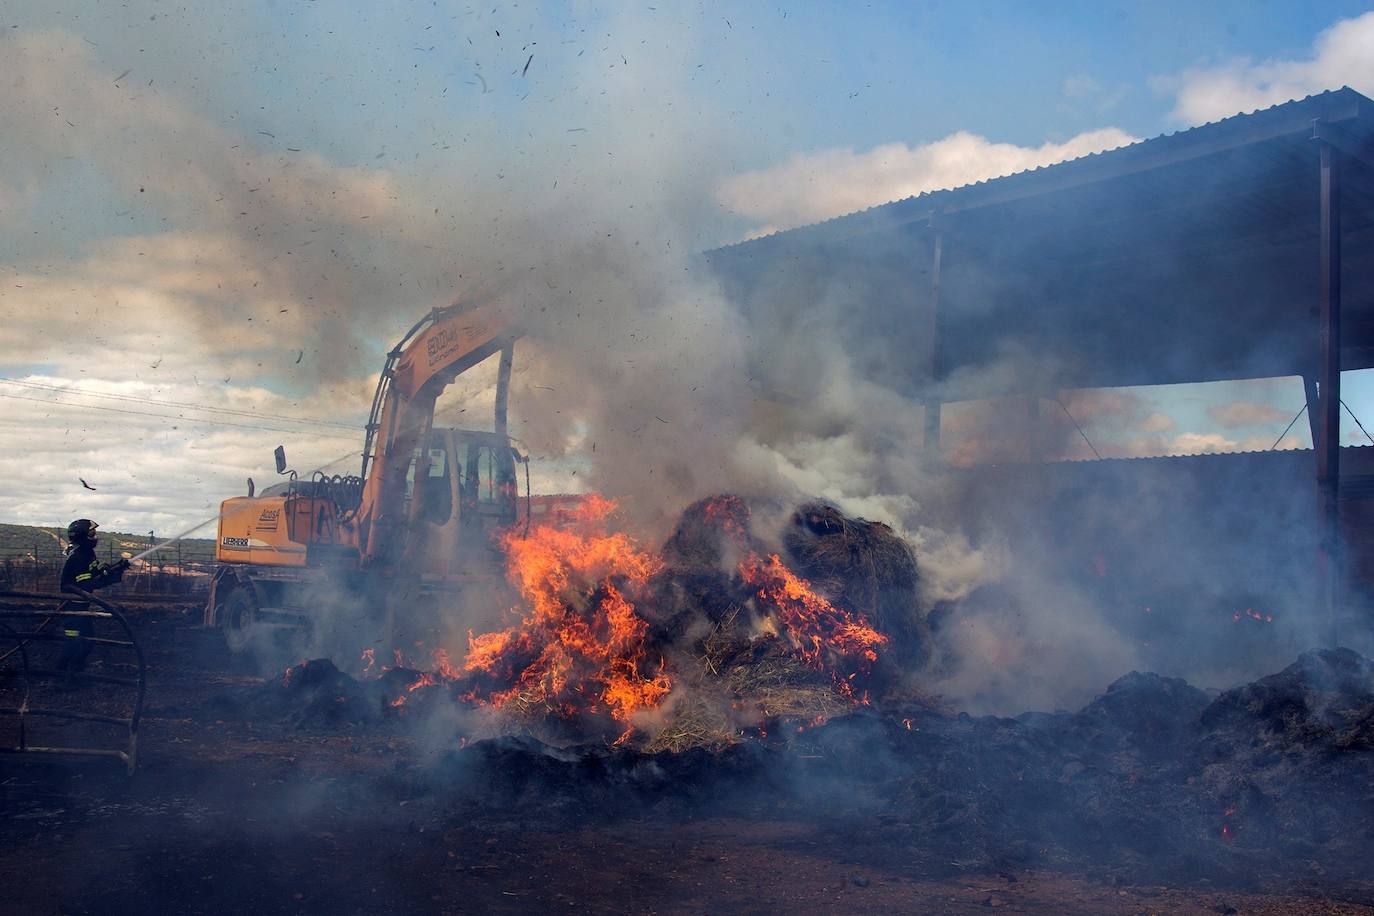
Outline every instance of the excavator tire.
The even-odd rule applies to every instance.
[[[220,627],[224,628],[226,643],[232,653],[239,654],[247,650],[252,641],[251,637],[257,618],[257,604],[250,588],[242,585],[235,585],[223,597],[216,612],[216,619]]]

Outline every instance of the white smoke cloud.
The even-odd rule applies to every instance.
[[[1265,107],[1345,85],[1367,94],[1374,92],[1374,12],[1338,22],[1322,32],[1314,42],[1309,56],[1299,59],[1256,62],[1238,60],[1219,66],[1189,71],[1163,85],[1177,93],[1172,116],[1185,123],[1198,124]]]
[[[1236,401],[1225,404],[1210,406],[1207,411],[1209,417],[1223,427],[1231,428],[1287,422],[1290,416],[1271,404],[1253,401]]]
[[[722,205],[756,224],[756,235],[818,221],[925,192],[951,188],[1131,144],[1138,139],[1114,127],[1082,133],[1062,143],[1048,142],[1036,148],[996,142],[964,130],[928,144],[909,146],[904,143],[885,144],[863,153],[848,149],[832,149],[810,154],[797,154],[778,165],[729,177],[716,188],[716,198]]]
[[[709,207],[705,174],[716,174],[711,107],[683,90],[680,79],[696,52],[690,28],[628,14],[606,23],[656,64],[628,73],[625,54],[587,54],[548,40],[537,73],[557,70],[579,133],[558,122],[515,132],[505,111],[534,80],[512,87],[490,72],[461,146],[439,170],[347,167],[242,126],[215,120],[173,83],[122,79],[83,36],[67,31],[7,31],[0,39],[8,74],[0,90],[0,163],[4,225],[33,227],[29,257],[5,263],[0,303],[0,372],[26,380],[80,380],[89,389],[200,403],[261,404],[265,410],[360,422],[385,345],[431,306],[482,295],[517,307],[535,338],[521,346],[512,429],[556,454],[570,443],[600,442],[600,484],[613,492],[672,492],[721,464],[730,416],[734,334],[722,305],[678,279]],[[159,485],[156,509],[129,501],[105,523],[138,526],[194,513],[241,488],[248,455],[269,454],[274,434],[245,430],[217,435],[213,461],[189,451],[205,440],[206,426],[125,419],[114,412],[26,403],[10,393],[7,426],[62,431],[67,440],[13,462],[0,513],[6,520],[52,522],[57,506],[90,505],[70,470],[76,465],[144,470],[143,481],[176,477],[178,486]],[[42,208],[47,198],[86,195],[97,220],[141,227],[134,233],[65,233]],[[536,14],[501,26],[527,32],[532,45],[562,23]],[[697,150],[664,127],[694,109],[690,127]],[[162,453],[180,460],[154,473],[147,446],[155,434]],[[441,418],[480,428],[491,420],[450,408]],[[297,463],[313,462],[317,449],[306,448]]]

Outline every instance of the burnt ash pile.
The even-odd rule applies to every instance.
[[[1211,698],[1180,680],[1135,673],[1118,680],[1097,700],[1075,714],[1025,714],[1014,719],[953,717],[917,712],[903,724],[875,716],[848,716],[810,734],[821,760],[800,784],[834,804],[865,796],[875,811],[892,819],[886,841],[940,849],[957,859],[987,864],[1055,861],[1098,862],[1135,875],[1231,875],[1239,881],[1295,872],[1315,878],[1329,871],[1359,878],[1374,847],[1374,734],[1374,667],[1350,650],[1310,651],[1280,673]],[[846,794],[845,783],[868,790]]]
[[[457,811],[505,813],[550,821],[714,812],[832,820],[861,844],[900,860],[970,869],[1082,865],[1140,880],[1224,877],[1241,885],[1262,886],[1266,880],[1360,880],[1374,847],[1374,667],[1349,649],[1308,652],[1279,674],[1212,696],[1180,680],[1135,672],[1116,681],[1102,696],[1076,713],[1027,713],[1012,719],[880,706],[846,714],[819,726],[717,748],[655,753],[600,744],[556,747],[527,736],[489,738],[459,746],[462,736],[406,775],[413,792],[441,797]],[[388,698],[410,675],[362,683],[312,661],[310,675],[263,687],[255,708],[265,713],[269,695],[290,722],[365,728],[418,720],[389,714]]]
[[[406,667],[387,668],[379,677],[358,679],[340,670],[331,659],[320,658],[306,661],[289,668],[278,677],[268,679],[255,688],[235,694],[221,694],[211,702],[217,712],[309,731],[352,731],[374,729],[400,720],[402,704],[410,704],[411,718],[416,719],[415,711],[433,708],[436,702],[452,703],[451,691],[431,674]]]

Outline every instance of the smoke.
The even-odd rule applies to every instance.
[[[929,282],[924,260],[898,244],[840,264],[787,265],[791,312],[753,313],[693,253],[759,226],[779,226],[1128,143],[1132,137],[1112,128],[1028,149],[960,132],[925,146],[889,145],[864,153],[835,150],[741,173],[736,163],[758,161],[759,143],[696,73],[718,48],[701,15],[668,17],[627,9],[579,21],[531,10],[500,11],[439,24],[465,51],[446,71],[415,76],[408,122],[334,149],[311,143],[320,127],[222,117],[187,84],[146,79],[72,32],[13,30],[0,44],[13,76],[0,102],[7,161],[0,219],[11,232],[48,206],[52,187],[98,181],[112,204],[98,222],[122,228],[120,238],[98,242],[38,219],[45,257],[30,257],[2,301],[21,320],[0,330],[5,363],[28,364],[33,339],[73,339],[38,358],[98,361],[110,377],[109,350],[124,348],[184,378],[210,363],[225,378],[333,382],[366,392],[387,343],[434,304],[467,300],[512,312],[529,334],[518,346],[511,431],[529,447],[549,486],[596,489],[621,499],[625,519],[649,544],[661,539],[683,505],[718,490],[784,502],[821,496],[851,514],[889,523],[917,544],[928,603],[970,602],[941,648],[943,686],[953,697],[991,706],[1024,700],[1015,683],[1041,683],[1035,701],[1067,706],[1139,656],[1128,636],[1092,618],[1101,603],[1037,568],[1047,558],[970,515],[968,482],[931,469],[921,456],[924,409],[901,380],[922,338],[901,311]],[[961,464],[1082,450],[1073,421],[1145,425],[1149,415],[1139,401],[1083,396],[1040,405],[1040,424],[1015,403],[948,411],[951,432],[965,432]],[[950,387],[987,390],[1050,377],[1053,367],[1032,354],[1001,353]],[[490,378],[477,373],[445,398],[440,421],[473,425]],[[979,591],[999,582],[1016,600],[979,610]],[[431,110],[462,113],[462,128],[425,126]],[[1233,439],[1191,440],[1173,440],[1194,449],[1226,449]],[[1092,665],[1074,664],[1087,632]],[[170,345],[194,337],[195,351]]]

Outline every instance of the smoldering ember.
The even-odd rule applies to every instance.
[[[1001,7],[514,6],[159,5],[140,2],[73,12],[25,2],[1,15],[0,386],[8,442],[0,472],[0,903],[6,913],[769,913],[774,912],[1357,913],[1374,905],[1374,337],[1374,16],[1293,3],[1257,18],[1220,5]]]

